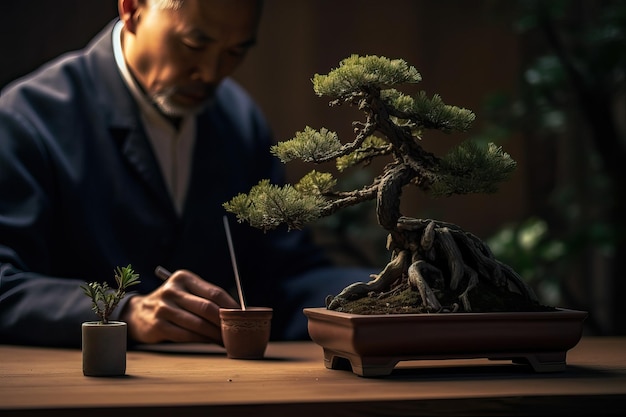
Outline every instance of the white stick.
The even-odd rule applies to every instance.
[[[238,292],[241,306],[242,310],[246,310],[242,288],[239,275],[231,234],[228,219],[225,214],[223,217],[224,226],[228,243],[230,253],[231,261],[233,266],[236,282]]]

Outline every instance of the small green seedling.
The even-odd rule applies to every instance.
[[[117,267],[115,271],[115,279],[118,287],[117,290],[110,287],[107,282],[102,283],[94,282],[83,284],[81,288],[87,296],[91,298],[93,304],[92,309],[100,319],[101,324],[107,324],[110,316],[121,300],[125,297],[127,288],[133,285],[140,283],[139,278],[139,274],[135,273],[130,264],[125,267]]]

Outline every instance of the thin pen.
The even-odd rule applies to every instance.
[[[154,272],[157,277],[164,281],[166,281],[172,274],[172,273],[160,265],[156,267]]]

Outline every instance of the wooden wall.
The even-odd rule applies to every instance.
[[[430,94],[439,93],[447,103],[471,109],[477,113],[477,122],[469,134],[424,134],[424,148],[439,154],[469,135],[478,133],[482,123],[482,104],[488,95],[497,91],[511,91],[515,85],[519,62],[518,41],[507,23],[495,16],[494,5],[503,5],[488,0],[300,0],[267,0],[258,45],[235,75],[261,105],[274,129],[277,140],[286,140],[308,125],[315,128],[323,126],[336,131],[346,140],[352,140],[350,123],[358,113],[344,108],[329,109],[326,100],[314,95],[310,78],[316,73],[324,73],[338,65],[339,61],[353,53],[385,55],[390,58],[403,58],[422,72],[423,81],[418,87]],[[0,69],[0,86],[62,52],[81,47],[117,14],[117,2],[113,0],[25,0],[17,2],[3,1],[0,5],[0,50],[2,54]],[[403,208],[404,214],[416,217],[432,217],[456,223],[481,237],[487,237],[505,224],[526,217],[527,196],[523,147],[520,139],[514,137],[502,144],[518,163],[518,169],[513,178],[502,186],[499,194],[484,196],[464,196],[432,200],[413,190],[407,190]],[[291,180],[295,180],[309,167],[288,165]]]

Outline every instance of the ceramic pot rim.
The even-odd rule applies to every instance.
[[[100,321],[90,321],[84,322],[83,321],[82,326],[89,327],[115,327],[126,326],[127,324],[126,322],[120,321],[111,321],[111,320],[107,323],[103,323]]]

